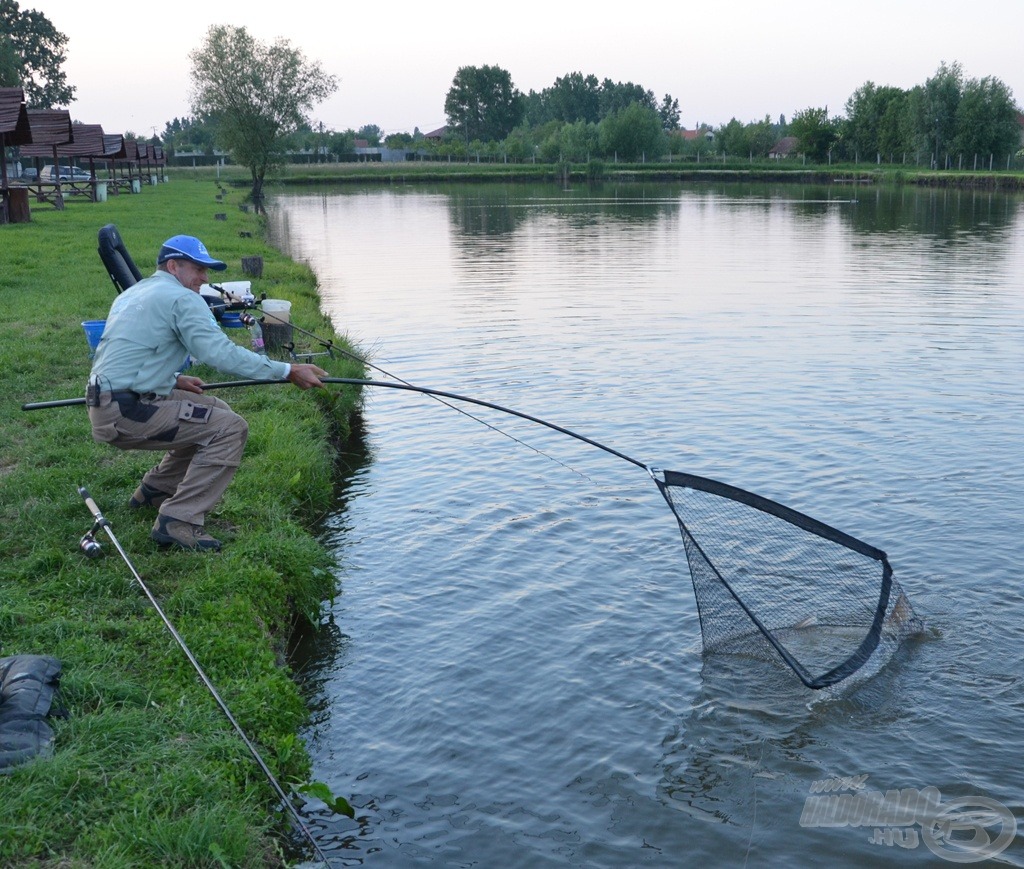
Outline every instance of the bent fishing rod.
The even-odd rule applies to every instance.
[[[96,533],[101,529],[106,533],[130,571],[135,580],[198,675],[200,679],[246,747],[270,784],[291,815],[298,829],[311,844],[317,856],[325,865],[329,865],[327,857],[279,782],[255,746],[245,733],[222,697],[194,655],[143,580],[96,503],[84,487],[79,487],[78,492],[95,520],[91,530],[84,535],[80,543],[81,550],[89,557],[100,555],[100,547],[95,538]]]
[[[419,386],[403,381],[394,382],[354,378],[324,377],[321,382],[335,384],[396,389],[415,392],[438,398],[464,402],[484,407],[518,417],[543,426],[581,441],[626,461],[651,473],[652,469],[644,463],[606,445],[564,427],[529,414],[492,402],[448,391]],[[285,379],[253,379],[203,384],[203,390],[284,384],[291,383]],[[86,398],[78,398],[26,403],[21,406],[23,411],[82,405],[86,404]]]
[[[368,359],[337,345],[330,339],[325,339],[279,315],[261,309],[264,318],[269,318],[280,324],[287,324],[294,330],[309,337],[325,350],[326,354],[332,359],[337,352],[405,385],[410,388],[415,389],[410,382],[375,364]],[[564,466],[564,464],[531,445],[510,434],[499,427],[482,419],[463,408],[448,402],[440,393],[432,394],[428,391],[420,390],[434,398],[445,406],[524,446]],[[257,302],[250,303],[238,301],[237,297],[220,285],[211,284],[212,289],[216,290],[229,304],[232,308],[241,306],[246,309],[255,309],[261,302],[266,301],[266,294]],[[294,342],[282,345],[294,359],[309,358],[311,354],[296,353]]]

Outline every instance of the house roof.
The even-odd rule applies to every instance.
[[[780,139],[769,152],[769,155],[778,155],[782,156],[787,155],[798,147],[799,141],[797,137],[790,136]]]
[[[425,134],[424,133],[424,138],[429,139],[441,139],[448,131],[447,125]]]

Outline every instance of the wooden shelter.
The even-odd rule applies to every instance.
[[[6,147],[26,145],[31,142],[31,136],[23,88],[0,88],[0,224],[11,222],[15,216],[27,218],[27,195],[22,194],[22,189],[19,185],[12,195],[6,160]],[[12,196],[19,201],[12,207]],[[17,216],[11,213],[18,210]]]
[[[40,165],[40,158],[52,158],[54,165],[58,165],[57,147],[74,143],[74,133],[70,115],[67,110],[59,109],[27,110],[31,142],[21,147],[22,156],[34,157],[37,171]],[[61,211],[64,207],[64,199],[59,181],[55,184],[43,184],[40,179],[25,185],[35,193],[37,202],[48,202]]]
[[[102,156],[104,148],[103,131],[99,124],[71,124],[72,134],[71,141],[60,143],[37,144],[34,137],[32,144],[22,148],[22,155],[39,159],[52,157],[57,177],[50,179],[40,177],[32,186],[37,189],[37,201],[46,201],[53,187],[62,201],[58,207],[63,207],[63,196],[68,195],[83,195],[93,201],[97,200],[97,183],[95,175],[95,159]],[[78,181],[73,179],[64,181],[60,180],[60,166],[67,165],[76,158],[89,158],[91,180]]]

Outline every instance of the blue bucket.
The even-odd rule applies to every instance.
[[[90,357],[94,355],[97,349],[105,327],[105,320],[88,320],[81,323],[86,336],[90,350]]]
[[[222,328],[242,328],[243,326],[240,313],[235,312],[226,312],[221,315],[221,320],[220,324]]]

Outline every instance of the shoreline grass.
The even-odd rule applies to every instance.
[[[207,524],[226,544],[220,555],[159,551],[148,537],[154,512],[128,510],[126,500],[159,453],[123,452],[93,442],[84,406],[22,412],[24,402],[82,396],[90,363],[81,321],[104,318],[116,292],[96,252],[99,227],[114,222],[145,275],[162,240],[181,231],[199,236],[229,267],[223,280],[242,280],[241,256],[263,256],[264,277],[254,280],[253,291],[292,301],[292,321],[349,348],[320,310],[314,275],[264,242],[259,216],[238,207],[243,195],[211,180],[173,181],[93,203],[72,199],[63,212],[33,203],[31,223],[0,226],[0,368],[7,376],[0,404],[0,544],[0,655],[43,654],[60,658],[64,668],[59,699],[70,715],[53,722],[57,735],[55,755],[0,775],[0,866],[280,866],[288,862],[288,816],[276,813],[274,792],[135,583],[127,567],[102,532],[105,555],[93,561],[80,554],[77,543],[93,522],[76,489],[87,487],[135,565],[248,735],[285,787],[308,777],[309,759],[297,733],[307,719],[307,708],[283,660],[295,617],[317,621],[321,603],[336,593],[333,557],[315,538],[315,525],[333,504],[337,462],[359,405],[359,391],[348,387],[303,393],[288,385],[223,390],[217,393],[249,420],[250,437],[239,473]],[[364,366],[342,358],[316,361],[337,377],[362,377]],[[231,378],[199,369],[207,381]]]
[[[838,163],[834,165],[806,164],[799,160],[759,160],[710,158],[702,162],[676,160],[672,162],[622,163],[595,161],[585,164],[418,161],[392,163],[368,162],[313,164],[287,164],[266,179],[268,192],[278,187],[359,184],[390,184],[504,182],[584,183],[595,180],[630,182],[707,182],[756,181],[807,184],[816,183],[902,184],[920,186],[974,188],[1009,191],[1024,189],[1024,172],[1012,170],[935,170],[899,163]],[[185,180],[215,179],[231,187],[245,190],[252,184],[246,168],[230,165],[222,167],[176,167],[173,172]]]

